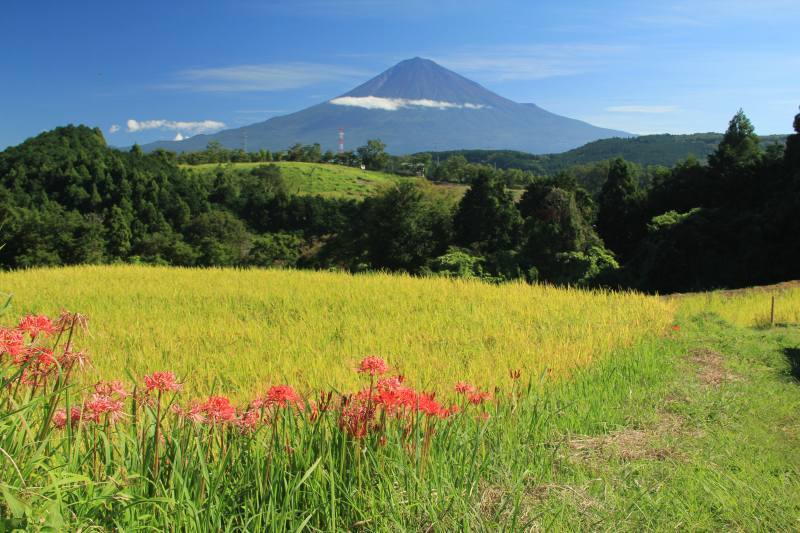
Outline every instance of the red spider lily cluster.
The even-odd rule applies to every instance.
[[[384,359],[372,354],[359,362],[355,370],[369,378],[368,386],[349,394],[320,393],[317,400],[305,398],[289,385],[273,385],[242,408],[238,408],[225,396],[217,395],[183,404],[177,401],[183,385],[172,371],[157,371],[143,377],[142,381],[127,387],[120,381],[101,381],[90,388],[79,403],[68,404],[62,394],[73,370],[81,370],[90,362],[86,354],[72,347],[73,332],[87,328],[87,318],[81,315],[65,312],[55,321],[41,315],[26,316],[17,327],[0,329],[0,377],[11,375],[6,390],[15,382],[31,394],[38,392],[53,399],[48,421],[57,429],[75,428],[88,424],[108,429],[127,420],[135,421],[141,409],[149,409],[154,415],[157,442],[162,424],[166,423],[204,426],[212,429],[231,427],[249,433],[273,424],[279,415],[302,416],[313,423],[327,416],[333,426],[354,439],[376,436],[379,442],[386,442],[386,430],[390,423],[407,436],[415,423],[426,421],[426,431],[433,431],[437,421],[444,421],[473,408],[476,418],[486,420],[489,416],[485,404],[494,398],[492,394],[462,381],[455,384],[456,397],[464,401],[447,404],[437,399],[435,393],[416,390],[406,384],[403,375],[386,375],[391,369]],[[517,381],[520,376],[519,371],[510,371],[511,380]],[[161,412],[173,414],[167,422]]]
[[[156,391],[161,392],[179,391],[182,385],[177,382],[174,372],[154,372],[153,374],[144,377],[144,383],[148,392]]]
[[[68,376],[74,367],[81,369],[88,364],[88,357],[84,352],[72,350],[71,335],[60,350],[55,349],[59,341],[55,340],[53,348],[46,345],[56,337],[60,337],[67,331],[72,332],[75,326],[83,327],[86,323],[86,319],[83,315],[72,314],[65,311],[55,322],[43,315],[29,315],[23,318],[16,327],[0,327],[0,364],[7,364],[15,369],[19,383],[36,388],[46,386],[48,380],[53,381],[59,374]]]
[[[382,375],[388,371],[388,364],[382,359],[375,356],[368,356],[360,362],[358,369],[358,373],[365,373],[373,376],[378,375]]]

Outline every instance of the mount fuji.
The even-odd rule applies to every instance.
[[[355,148],[377,137],[387,144],[387,151],[395,154],[462,149],[509,149],[538,154],[562,152],[599,139],[614,137],[633,137],[630,133],[597,127],[585,122],[551,113],[531,103],[518,103],[500,96],[474,82],[427,59],[413,58],[399,63],[367,82],[340,96],[297,112],[239,128],[194,136],[181,141],[161,141],[142,146],[146,150],[162,148],[178,152],[203,150],[211,140],[229,148],[241,148],[246,137],[248,150],[284,150],[296,143],[309,144],[320,143],[323,150],[336,150],[338,129],[345,128],[347,148]]]

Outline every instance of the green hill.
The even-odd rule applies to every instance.
[[[462,155],[471,163],[487,164],[501,168],[516,168],[540,174],[551,174],[575,165],[585,164],[620,157],[643,166],[654,165],[672,166],[691,155],[703,161],[714,151],[722,138],[721,133],[695,133],[697,134],[677,135],[666,134],[641,136],[630,138],[612,138],[595,141],[569,151],[556,154],[538,155],[508,150],[463,150],[432,153],[434,161],[438,160],[443,161],[454,155]],[[775,142],[784,143],[786,135],[761,136],[761,145],[765,147]]]
[[[327,197],[338,197],[359,199],[369,196],[382,187],[406,178],[382,172],[368,171],[357,168],[338,165],[297,162],[277,162],[273,164],[280,167],[282,175],[292,193],[304,195],[319,195]],[[266,163],[239,163],[217,164],[212,163],[191,166],[183,165],[190,173],[212,173],[219,169],[231,169],[235,171],[247,171]]]

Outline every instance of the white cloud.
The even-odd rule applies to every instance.
[[[197,121],[150,120],[140,121],[130,119],[126,123],[128,132],[136,132],[156,129],[160,130],[185,131],[194,134],[205,133],[219,130],[225,127],[225,123],[211,120]]]
[[[112,124],[109,129],[109,133],[111,134],[118,133],[116,132],[120,131],[120,126],[116,124]]]
[[[607,107],[606,111],[618,113],[642,113],[653,114],[672,113],[680,111],[680,107],[673,105],[622,105],[620,106],[615,106]]]
[[[440,110],[457,108],[478,109],[486,107],[480,104],[468,103],[460,104],[451,102],[426,99],[418,99],[386,98],[373,96],[357,97],[346,97],[333,98],[329,103],[342,106],[358,107],[366,109],[376,109],[390,111],[395,111],[402,108],[417,107],[440,109]]]
[[[185,137],[179,132],[178,132],[174,138],[173,140],[176,141],[180,141],[184,140]]]
[[[176,81],[161,86],[170,89],[183,89],[210,92],[269,91],[276,91],[294,89],[331,81],[345,81],[368,77],[370,73],[361,69],[345,66],[297,62],[291,63],[242,65],[224,67],[189,69],[178,72],[175,77]]]

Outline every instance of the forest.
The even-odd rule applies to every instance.
[[[517,279],[563,285],[621,287],[664,293],[769,283],[800,277],[800,116],[794,118],[795,133],[782,143],[762,144],[745,114],[739,110],[707,162],[690,157],[670,167],[644,168],[619,157],[594,163],[591,178],[564,170],[544,175],[525,169],[502,169],[458,159],[432,178],[468,183],[470,187],[460,200],[435,189],[424,177],[403,180],[362,201],[291,194],[278,166],[270,164],[274,154],[261,154],[265,163],[245,173],[228,171],[224,166],[206,176],[191,174],[180,165],[231,158],[216,146],[202,154],[145,153],[137,146],[125,151],[109,147],[99,130],[77,125],[57,128],[0,152],[0,267],[10,269],[40,266],[123,262],[191,266],[286,267],[356,271],[388,270],[420,275],[473,277],[495,282]],[[431,162],[430,154],[394,160],[385,154],[385,146],[377,140],[348,155],[371,169],[399,169],[412,176]],[[280,157],[298,161],[336,159],[311,147],[295,146]],[[525,186],[521,196],[508,188]]]

